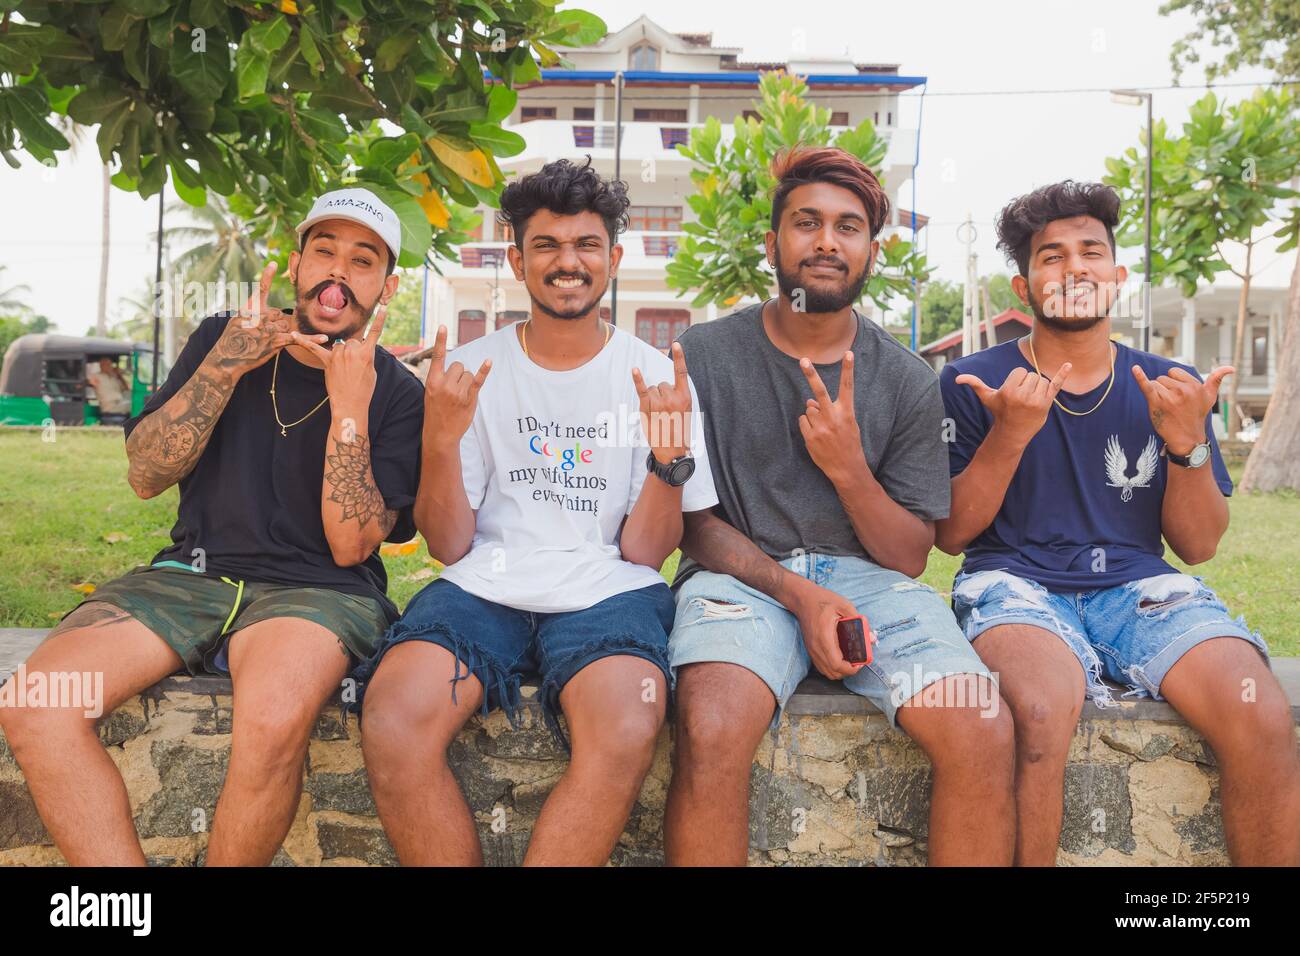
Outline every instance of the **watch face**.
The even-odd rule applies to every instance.
[[[1210,458],[1210,449],[1208,444],[1202,444],[1194,447],[1188,457],[1189,463],[1191,467],[1198,467],[1204,464]]]
[[[670,467],[668,481],[674,487],[682,485],[692,476],[695,468],[695,462],[693,457],[688,457],[678,461]]]

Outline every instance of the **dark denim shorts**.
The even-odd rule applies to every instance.
[[[583,610],[553,613],[516,610],[470,594],[452,582],[440,579],[423,588],[411,601],[401,619],[390,627],[373,656],[352,673],[358,684],[357,701],[350,708],[363,714],[365,684],[376,671],[385,654],[394,646],[407,640],[422,640],[442,646],[456,656],[456,669],[449,692],[454,703],[457,682],[473,674],[484,688],[483,714],[500,706],[516,728],[521,683],[526,676],[541,676],[539,699],[547,725],[564,748],[569,746],[558,721],[560,691],[574,675],[591,663],[610,656],[637,656],[654,664],[664,673],[665,693],[670,693],[667,645],[675,614],[675,600],[667,584],[657,584],[613,596]]]

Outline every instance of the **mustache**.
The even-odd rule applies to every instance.
[[[338,286],[345,299],[345,305],[357,306],[357,299],[355,294],[345,282],[327,279],[320,282],[303,296],[306,301],[316,300],[321,292],[331,286]]]
[[[831,256],[816,256],[811,258],[802,260],[799,267],[826,266],[830,266],[845,272],[849,271],[846,263],[837,257]]]

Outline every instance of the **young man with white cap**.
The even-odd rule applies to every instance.
[[[297,307],[283,311],[266,305],[275,264],[263,271],[259,292],[240,313],[209,316],[192,334],[164,385],[126,426],[130,487],[144,499],[180,483],[180,503],[171,543],[148,564],[102,586],[64,618],[26,664],[26,673],[101,672],[103,715],[176,670],[229,673],[235,686],[231,759],[207,848],[208,864],[269,864],[296,814],[310,729],[356,658],[366,659],[397,611],[387,596],[379,543],[412,538],[422,419],[421,383],[376,343],[399,278],[392,273],[401,247],[396,214],[368,189],[349,188],[322,195],[298,230],[301,248],[288,257]],[[35,804],[57,846],[72,865],[143,865],[146,859],[134,828],[126,787],[83,709],[0,707],[0,725],[28,782]]]

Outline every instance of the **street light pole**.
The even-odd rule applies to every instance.
[[[1149,352],[1152,320],[1151,306],[1152,218],[1152,182],[1154,141],[1153,140],[1153,95],[1148,92],[1145,96],[1147,115],[1147,149],[1144,192],[1144,212],[1145,224],[1144,257],[1145,266],[1143,303],[1144,307],[1144,325],[1142,337],[1142,350]]]
[[[1152,322],[1151,306],[1152,220],[1151,206],[1152,202],[1152,179],[1154,140],[1153,135],[1153,93],[1133,90],[1112,90],[1112,100],[1117,103],[1141,106],[1145,100],[1147,151],[1144,178],[1144,272],[1142,302],[1143,306],[1143,325],[1140,339],[1142,351],[1150,351],[1150,333]]]

